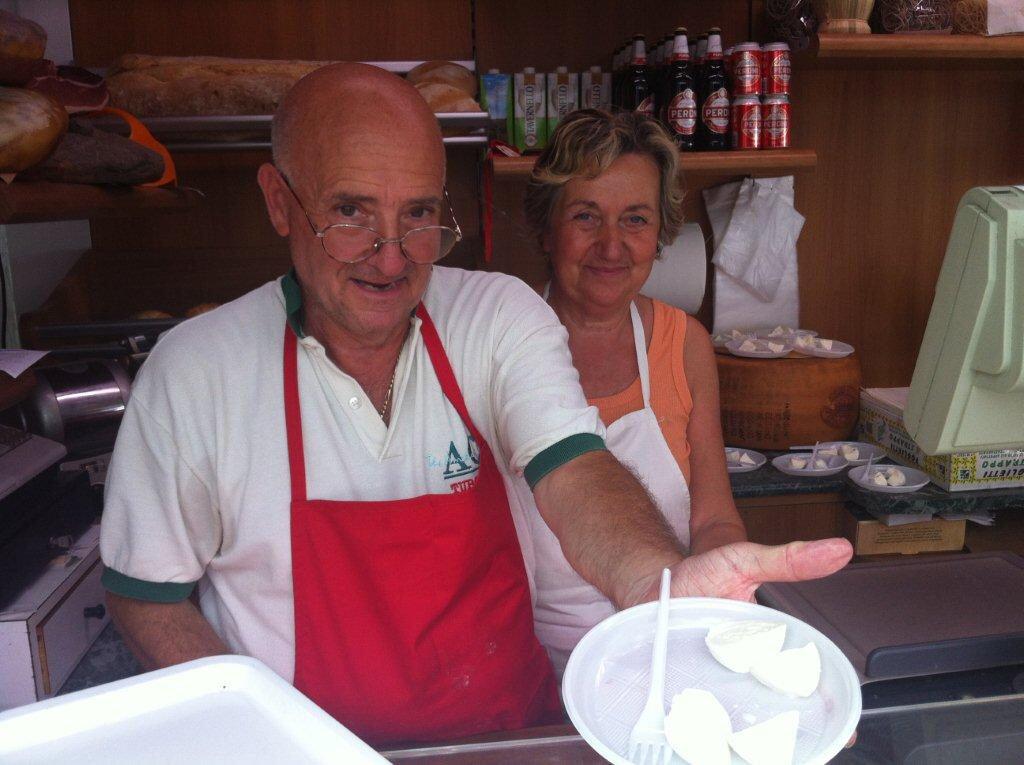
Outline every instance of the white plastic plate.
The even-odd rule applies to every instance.
[[[816,346],[805,346],[794,344],[794,350],[805,355],[823,358],[842,358],[851,355],[854,351],[854,347],[846,343],[836,340],[832,340],[832,348],[827,350]]]
[[[772,459],[772,465],[781,472],[798,477],[821,477],[833,475],[839,473],[849,465],[846,459],[840,456],[818,457],[818,459],[824,459],[828,466],[826,469],[797,468],[791,466],[791,459],[796,456],[806,460],[810,463],[812,452],[802,452],[780,455]]]
[[[819,450],[833,448],[840,450],[844,445],[857,447],[860,457],[854,460],[847,460],[849,465],[854,466],[866,464],[869,460],[878,461],[886,456],[885,451],[880,447],[869,443],[848,441],[834,441],[830,442],[820,442],[818,445]],[[802,447],[791,447],[791,449],[797,449],[801,451],[809,451],[814,446],[804,446]]]
[[[249,657],[227,656],[201,659],[0,713],[0,761],[6,765],[47,765],[64,762],[76,765],[152,765],[232,763],[350,763],[354,765],[387,763],[381,756],[262,663]]]
[[[865,474],[869,466],[864,465],[850,469],[849,476],[859,486],[863,488],[884,493],[908,493],[922,489],[931,481],[930,477],[922,471],[900,465],[896,466],[906,475],[906,486],[881,486],[873,484],[865,479]],[[873,471],[887,467],[895,467],[891,465],[884,465],[872,464],[869,468]]]
[[[829,639],[809,625],[785,613],[752,603],[710,598],[675,598],[670,603],[668,653],[664,703],[667,711],[675,694],[688,687],[711,691],[729,713],[734,731],[743,729],[787,710],[799,710],[800,718],[794,764],[815,765],[826,763],[841,750],[854,732],[861,713],[861,692],[858,678],[848,659]],[[592,748],[613,764],[630,765],[626,758],[629,732],[641,713],[650,684],[649,667],[658,604],[648,603],[614,614],[587,633],[571,654],[562,682],[563,699],[572,723]],[[711,655],[703,641],[709,627],[725,620],[748,619],[783,622],[788,626],[784,649],[801,647],[812,641],[821,653],[822,670],[818,690],[807,698],[792,698],[771,690],[748,674],[737,674],[720,665]],[[732,759],[733,765],[745,765],[735,753]],[[674,755],[671,763],[682,765],[683,761]]]
[[[759,452],[753,450],[736,447],[725,447],[727,472],[732,473],[743,473],[755,470],[763,466],[767,460],[766,456]],[[730,452],[734,453],[738,456],[744,453],[754,460],[754,465],[742,465],[736,462],[729,462],[728,457]]]
[[[758,349],[753,351],[744,351],[739,349],[745,340],[732,340],[726,343],[725,347],[731,353],[736,356],[749,358],[768,359],[781,358],[786,356],[794,349],[789,341],[754,339],[750,340],[757,345]],[[778,352],[772,351],[768,349],[768,342],[777,343],[781,342],[784,348]]]

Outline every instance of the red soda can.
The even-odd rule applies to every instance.
[[[767,149],[780,148],[788,148],[790,144],[791,114],[788,95],[783,94],[772,94],[764,97],[762,109],[762,147]]]
[[[764,84],[763,93],[767,95],[782,94],[790,94],[791,65],[789,44],[784,43],[771,43],[765,45],[763,49],[763,76]]]
[[[762,80],[761,71],[761,53],[760,46],[755,42],[746,42],[734,47],[732,57],[732,73],[733,91],[735,95],[759,95],[761,91]]]
[[[731,120],[732,130],[732,148],[737,149],[760,149],[762,144],[762,112],[760,100],[756,95],[740,95],[733,100]]]

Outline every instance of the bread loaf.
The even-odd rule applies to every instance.
[[[157,181],[164,173],[164,159],[159,153],[119,135],[73,122],[67,133],[54,150],[47,158],[21,173],[21,179],[69,183],[126,185],[137,185]]]
[[[0,173],[17,173],[29,168],[46,158],[55,148],[68,127],[68,115],[62,106],[44,94],[22,89],[0,87]]]
[[[281,98],[300,78],[330,62],[219,58],[215,57],[180,57],[127,54],[118,60],[107,79],[112,104],[142,117],[270,114],[274,112]]]
[[[0,10],[0,56],[15,58],[32,59],[38,59],[44,57],[47,39],[47,35],[42,26],[30,20],[23,18],[5,10]]]
[[[477,77],[468,69],[452,62],[439,60],[425,62],[410,70],[407,76],[407,80],[414,85],[433,82],[447,85],[457,88],[472,98],[477,94]]]
[[[463,91],[450,85],[436,82],[426,82],[415,85],[417,89],[435,113],[454,112],[476,112],[481,111],[479,104]]]

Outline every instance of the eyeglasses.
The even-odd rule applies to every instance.
[[[398,244],[403,256],[413,264],[424,265],[433,263],[445,257],[463,237],[446,187],[443,191],[455,228],[437,225],[413,228],[400,237],[387,239],[374,229],[354,224],[339,223],[331,224],[319,229],[313,223],[286,176],[278,169],[279,174],[306,218],[315,236],[320,239],[323,249],[328,256],[341,263],[352,264],[366,260],[380,252],[385,245],[392,243]]]

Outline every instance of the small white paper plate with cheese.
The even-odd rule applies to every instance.
[[[741,473],[753,471],[761,467],[766,463],[767,459],[765,455],[757,451],[735,447],[725,447],[726,466],[729,473]],[[743,455],[745,455],[754,462],[747,464],[741,461]]]
[[[728,712],[734,733],[793,709],[800,713],[794,762],[803,765],[824,765],[840,751],[854,733],[861,714],[861,692],[858,677],[848,659],[833,642],[811,626],[783,612],[747,602],[709,598],[678,598],[671,600],[664,704],[667,712],[674,696],[689,687],[710,691]],[[591,747],[611,763],[626,765],[629,733],[640,715],[650,684],[650,662],[658,603],[647,603],[615,614],[592,628],[572,652],[562,682],[563,700],[572,723]],[[748,673],[733,673],[713,658],[704,641],[709,628],[724,621],[755,620],[782,622],[788,627],[783,649],[799,648],[813,641],[821,656],[821,673],[818,689],[807,698],[788,697],[768,688]],[[733,752],[732,765],[746,765]],[[674,754],[672,765],[683,765],[683,760]]]
[[[770,340],[760,339],[746,339],[744,340],[731,340],[724,345],[731,354],[741,357],[763,359],[785,358],[793,349],[791,342],[774,339]]]
[[[850,355],[855,351],[853,346],[837,340],[830,340],[813,337],[805,339],[797,337],[793,343],[793,350],[799,353],[820,358],[842,358]]]
[[[864,465],[853,468],[849,472],[850,477],[859,487],[883,493],[907,493],[917,491],[925,487],[931,480],[928,474],[916,469],[902,466],[874,464],[870,466]],[[896,467],[904,474],[906,483],[901,486],[878,485],[870,481],[869,466],[871,473]]]
[[[822,477],[837,474],[850,465],[842,456],[816,456],[815,461],[823,461],[826,467],[812,467],[812,452],[780,455],[772,459],[772,465],[782,473],[799,477]]]

